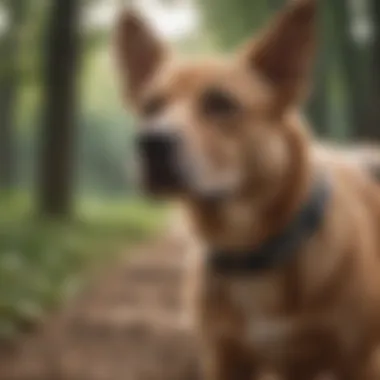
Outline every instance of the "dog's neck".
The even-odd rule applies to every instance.
[[[301,125],[290,125],[286,132],[286,138],[290,160],[285,174],[275,186],[277,192],[267,200],[264,196],[251,195],[249,183],[242,195],[221,203],[191,202],[187,204],[197,233],[206,246],[236,250],[256,247],[283,229],[292,218],[298,206],[307,197],[311,184],[312,171],[308,147],[308,137]]]

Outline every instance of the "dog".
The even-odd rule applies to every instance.
[[[285,380],[309,380],[327,372],[339,380],[380,380],[380,374],[374,364],[380,336],[380,190],[376,178],[379,161],[372,166],[372,150],[355,152],[328,147],[316,141],[301,110],[310,90],[312,66],[316,49],[315,34],[318,0],[295,0],[284,7],[258,36],[230,57],[182,59],[174,55],[137,13],[125,11],[120,18],[115,35],[117,62],[125,102],[134,109],[139,121],[137,143],[140,154],[144,187],[150,195],[176,200],[185,214],[191,283],[185,299],[195,305],[195,324],[201,343],[203,378],[207,380],[258,380],[265,371],[272,371]]]

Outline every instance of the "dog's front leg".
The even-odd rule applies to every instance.
[[[203,363],[203,370],[204,380],[255,380],[259,378],[255,362],[251,355],[241,346],[237,343],[230,340],[224,340],[210,346],[205,351],[202,359]]]
[[[380,380],[380,371],[377,362],[376,364],[365,362],[356,362],[356,364],[354,359],[353,361],[349,362],[344,366],[336,371],[335,370],[335,375],[336,375],[334,379],[341,380]]]
[[[341,380],[380,380],[380,364],[378,346],[375,341],[372,345],[368,345],[367,347],[356,350],[357,352],[346,355],[341,354],[339,360],[335,363],[334,374],[335,375],[334,379]]]
[[[295,366],[289,367],[282,375],[281,379],[284,380],[332,380],[331,376],[325,375],[320,375],[320,371],[319,371],[305,363],[306,364]],[[337,380],[335,377],[332,379]]]

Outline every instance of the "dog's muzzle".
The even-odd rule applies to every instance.
[[[180,157],[181,143],[179,137],[173,133],[153,132],[144,132],[139,135],[137,139],[137,145],[142,167],[142,178],[145,189],[152,194],[163,195],[174,193],[182,190],[184,186],[183,174],[180,168]]]

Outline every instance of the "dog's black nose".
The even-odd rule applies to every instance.
[[[181,147],[179,136],[173,133],[155,132],[146,132],[140,134],[137,141],[140,158],[142,162],[143,177],[144,183],[148,189],[153,192],[169,192],[178,190],[182,185],[182,174],[180,170],[179,159],[179,154]]]
[[[156,160],[160,159],[165,161],[172,157],[175,153],[177,149],[178,141],[178,137],[174,134],[155,132],[151,132],[147,133],[143,133],[138,136],[138,144],[140,152],[149,159]]]

